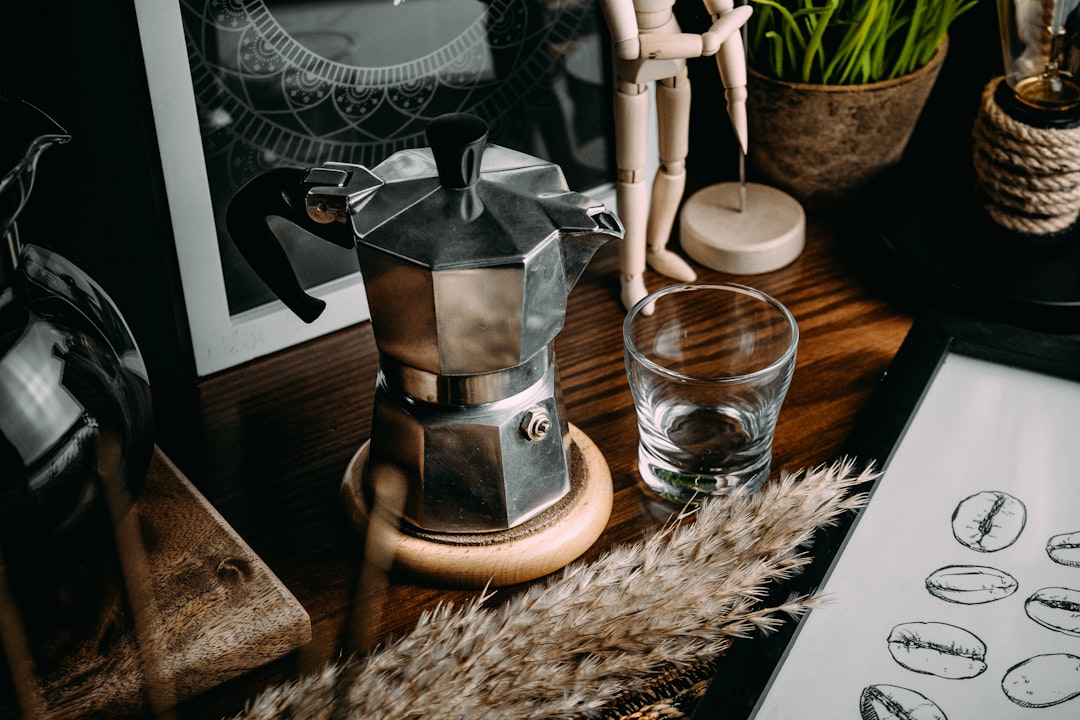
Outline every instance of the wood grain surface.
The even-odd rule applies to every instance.
[[[301,602],[312,619],[312,642],[297,652],[180,705],[181,716],[195,718],[231,715],[240,711],[245,700],[260,690],[387,639],[411,627],[422,612],[440,602],[460,602],[476,598],[476,591],[450,590],[416,584],[364,570],[361,543],[338,498],[345,467],[369,434],[378,357],[369,324],[364,323],[203,380],[154,388],[159,444]],[[797,365],[776,433],[773,471],[796,471],[832,460],[843,454],[845,441],[912,323],[911,315],[878,294],[865,279],[857,238],[850,244],[839,218],[810,216],[805,251],[791,266],[763,275],[735,277],[699,268],[702,281],[733,280],[763,289],[788,305],[799,322],[801,335]],[[598,253],[569,297],[565,327],[556,340],[556,354],[569,419],[597,445],[609,465],[615,492],[612,516],[599,540],[581,559],[592,560],[612,545],[636,541],[662,525],[676,508],[645,491],[636,471],[636,423],[622,355],[621,326],[624,314],[618,298],[617,247],[611,242]],[[487,602],[498,603],[513,595],[515,588],[503,588]],[[667,281],[651,271],[646,280],[653,290]]]
[[[2,604],[5,618],[17,618],[24,627],[26,654],[12,654],[10,626],[4,628],[9,667],[16,668],[18,702],[25,718],[105,718],[139,716],[163,712],[182,701],[294,651],[310,640],[310,623],[305,609],[160,450],[155,449],[141,494],[111,533],[104,523],[101,533],[86,533],[78,542],[93,546],[72,564],[40,562],[37,575],[22,567],[4,575],[4,597],[19,600]]]

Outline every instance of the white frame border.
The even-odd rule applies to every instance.
[[[314,322],[306,325],[278,300],[236,315],[229,315],[216,229],[178,0],[135,0],[135,10],[173,233],[176,254],[196,373],[200,378],[370,318],[360,273],[354,273],[315,288],[309,292],[327,302],[327,310]]]

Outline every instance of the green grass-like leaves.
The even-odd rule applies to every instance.
[[[876,82],[908,74],[928,63],[953,22],[980,0],[749,0],[755,11],[748,22],[748,56],[750,64],[760,71],[786,81],[840,85]]]

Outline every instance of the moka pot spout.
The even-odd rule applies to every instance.
[[[617,215],[601,207],[590,216],[597,226],[593,232],[570,232],[564,231],[560,239],[566,287],[568,292],[573,289],[585,268],[599,249],[610,240],[622,240],[624,233],[623,227]]]

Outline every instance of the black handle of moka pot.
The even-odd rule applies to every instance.
[[[300,284],[291,263],[280,242],[266,221],[270,216],[279,216],[308,232],[342,247],[353,248],[354,243],[351,227],[340,223],[322,224],[313,221],[307,214],[305,207],[306,189],[303,182],[306,170],[299,168],[277,168],[257,176],[241,188],[232,198],[227,209],[225,221],[229,235],[237,248],[255,272],[284,304],[305,322],[310,323],[319,317],[325,308],[325,302],[308,294]]]
[[[463,189],[473,186],[479,179],[482,156],[488,133],[488,124],[477,116],[466,113],[448,113],[440,116],[431,121],[426,129],[426,137],[431,148],[442,188]]]

